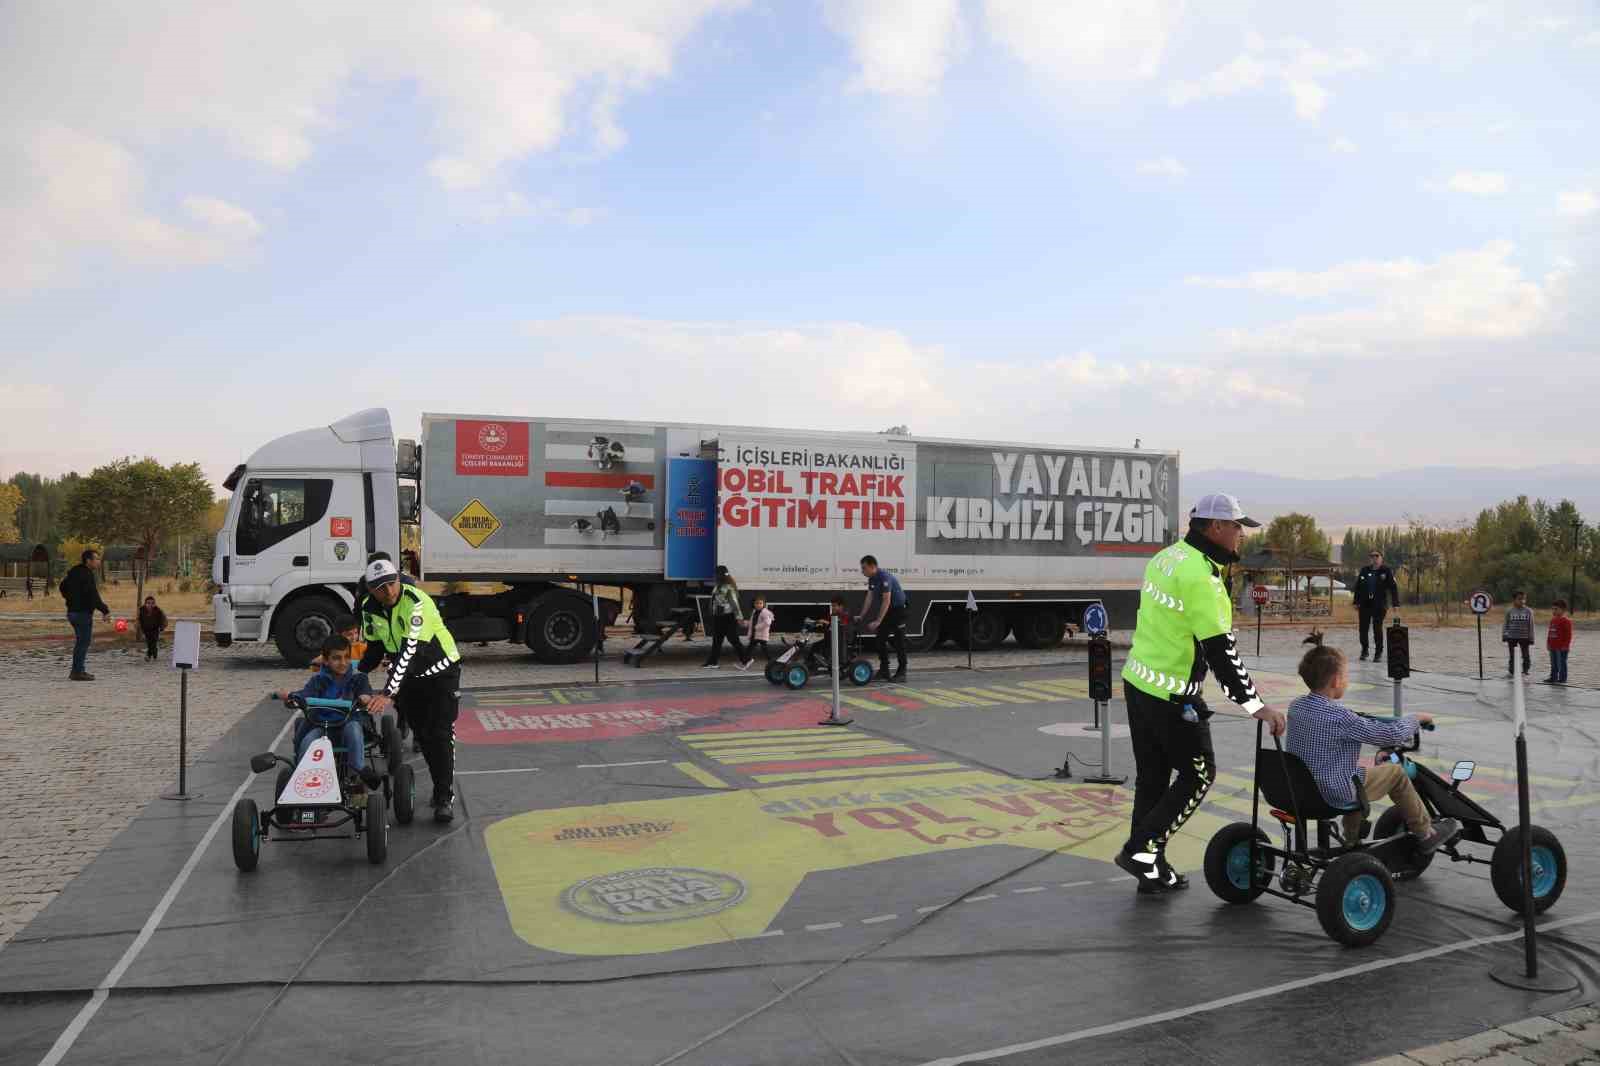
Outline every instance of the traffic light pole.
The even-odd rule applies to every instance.
[[[1409,629],[1397,618],[1388,629],[1387,637],[1388,651],[1388,675],[1394,683],[1393,717],[1398,718],[1404,714],[1403,680],[1410,675],[1409,644]]]
[[[1105,633],[1098,633],[1091,638],[1089,645],[1089,694],[1094,706],[1096,722],[1101,738],[1101,757],[1098,775],[1083,778],[1086,783],[1118,785],[1126,783],[1126,775],[1119,776],[1112,773],[1110,742],[1113,728],[1110,720],[1109,705],[1112,694],[1112,673],[1111,646]]]

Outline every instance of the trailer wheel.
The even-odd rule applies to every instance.
[[[905,641],[907,652],[914,654],[920,654],[933,651],[941,641],[941,631],[942,615],[936,611],[928,611],[921,634],[915,636],[907,635]]]
[[[1001,612],[991,609],[980,609],[971,616],[971,646],[973,651],[987,651],[998,647],[1006,638],[1009,626],[1005,617]],[[953,619],[954,639],[958,647],[965,649],[968,645],[967,619]]]
[[[591,603],[566,594],[548,594],[535,602],[528,621],[526,642],[536,658],[545,663],[558,664],[580,662],[591,654],[598,636]]]
[[[282,657],[293,666],[307,666],[321,651],[321,646],[328,636],[333,633],[336,620],[345,609],[333,597],[322,595],[310,595],[295,599],[278,611],[273,623],[273,639]]]
[[[1019,611],[1013,622],[1013,630],[1020,645],[1026,648],[1039,649],[1053,648],[1061,644],[1065,633],[1066,623],[1059,611],[1049,606]]]

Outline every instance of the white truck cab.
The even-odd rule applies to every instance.
[[[274,641],[290,662],[307,663],[332,629],[336,618],[354,606],[354,591],[370,553],[382,550],[398,561],[400,544],[396,444],[386,409],[363,410],[326,426],[282,436],[258,449],[223,484],[233,493],[222,529],[217,533],[212,576],[220,590],[213,598],[216,643]]]

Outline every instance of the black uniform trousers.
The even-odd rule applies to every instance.
[[[454,725],[458,716],[459,702],[460,668],[457,667],[432,676],[410,678],[403,682],[395,698],[397,710],[410,727],[420,747],[433,784],[434,805],[453,796],[454,756]]]
[[[1375,655],[1382,656],[1384,649],[1383,625],[1388,609],[1386,602],[1364,603],[1358,607],[1358,621],[1360,632],[1360,642],[1363,655],[1369,650],[1368,629],[1370,624]]]
[[[897,657],[897,672],[903,674],[907,668],[907,658],[905,640],[905,608],[891,606],[885,615],[877,630],[880,672],[889,673],[889,654],[892,645]]]
[[[1125,681],[1124,692],[1136,769],[1136,780],[1131,832],[1126,851],[1163,853],[1167,840],[1195,813],[1215,778],[1215,758],[1208,722],[1211,713],[1197,696],[1176,703],[1173,699],[1150,695]],[[1184,719],[1185,705],[1194,708],[1196,722]]]

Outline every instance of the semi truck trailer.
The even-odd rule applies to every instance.
[[[232,497],[214,549],[216,642],[274,642],[289,662],[309,662],[339,615],[352,609],[363,568],[372,552],[385,551],[422,581],[498,587],[494,592],[449,592],[436,597],[456,640],[524,643],[541,663],[575,662],[590,657],[621,603],[593,595],[596,586],[627,590],[635,632],[652,635],[673,622],[704,622],[716,566],[728,566],[746,603],[764,596],[781,633],[825,611],[835,592],[863,593],[859,559],[869,554],[898,575],[908,595],[907,645],[926,650],[947,639],[985,651],[1011,638],[1028,647],[1055,646],[1091,603],[1103,603],[1115,625],[1131,624],[1146,560],[1177,536],[1178,456],[1173,453],[685,423],[423,414],[419,440],[396,440],[387,410],[371,409],[273,440],[257,450],[224,481]]]

